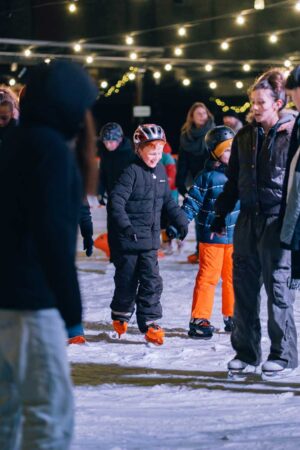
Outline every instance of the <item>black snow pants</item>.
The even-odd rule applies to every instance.
[[[232,333],[231,340],[237,358],[252,365],[259,365],[261,361],[261,328],[259,315],[260,311],[260,291],[263,283],[264,284],[268,299],[268,332],[271,344],[268,360],[281,360],[285,363],[287,368],[294,368],[298,365],[297,342],[297,334],[294,320],[293,305],[295,297],[293,292],[287,287],[291,269],[291,255],[289,251],[280,248],[280,234],[278,216],[267,216],[241,212],[236,225],[234,235],[233,278],[235,297],[235,308],[234,315],[235,327]]]
[[[159,319],[162,317],[162,309],[160,299],[162,292],[162,279],[159,274],[159,268],[157,258],[157,250],[152,250],[148,251],[144,251],[134,254],[114,254],[113,261],[115,268],[115,289],[112,301],[110,306],[112,310],[112,320],[124,320],[128,321],[134,312],[136,304],[136,314],[139,330],[144,334],[147,330],[147,324]]]

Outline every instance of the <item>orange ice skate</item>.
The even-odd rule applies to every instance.
[[[118,333],[119,337],[120,338],[122,334],[126,333],[128,327],[128,323],[123,321],[115,320],[114,320],[112,324],[115,332]]]
[[[108,234],[106,233],[102,233],[104,234],[100,234],[94,241],[94,246],[98,249],[104,252],[109,259],[110,255],[110,250],[108,240]]]
[[[85,344],[86,342],[86,340],[84,336],[80,335],[79,336],[75,336],[71,338],[68,339],[68,343],[69,345],[72,344]]]
[[[164,342],[164,338],[165,334],[163,329],[156,324],[154,323],[150,325],[149,324],[148,329],[145,335],[145,338],[147,341],[156,345],[162,345]]]

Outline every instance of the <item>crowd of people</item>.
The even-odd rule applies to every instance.
[[[300,66],[293,69],[287,79],[279,68],[269,70],[256,79],[248,91],[252,109],[244,126],[235,113],[225,114],[222,125],[216,126],[213,116],[204,103],[196,102],[190,108],[181,131],[178,160],[174,159],[164,131],[159,124],[143,124],[138,126],[131,140],[125,137],[121,126],[113,121],[102,126],[96,147],[94,122],[91,109],[97,95],[97,88],[84,70],[76,64],[60,61],[35,67],[18,100],[8,87],[0,87],[0,164],[1,202],[5,217],[0,223],[0,232],[3,237],[0,261],[0,447],[4,449],[69,449],[71,440],[74,414],[72,388],[65,345],[85,343],[80,292],[75,267],[76,241],[79,224],[87,258],[93,254],[93,226],[87,194],[97,194],[99,205],[107,208],[107,233],[98,241],[115,267],[115,287],[110,306],[113,330],[120,336],[124,334],[135,310],[139,330],[148,342],[158,345],[164,344],[165,332],[158,322],[162,317],[161,295],[163,287],[158,264],[159,249],[170,250],[174,238],[181,244],[188,232],[188,224],[195,219],[196,228],[196,249],[188,260],[198,264],[187,336],[193,339],[210,339],[215,331],[211,319],[216,285],[222,278],[222,310],[225,331],[231,334],[231,342],[235,355],[228,365],[229,373],[255,372],[261,364],[260,292],[263,283],[267,294],[270,352],[260,368],[266,379],[290,373],[298,366],[297,337],[293,306],[300,278],[300,121],[294,112],[286,109],[288,94],[300,112]],[[96,168],[96,153],[100,159],[99,177]]]

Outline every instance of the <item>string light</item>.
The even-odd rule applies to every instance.
[[[229,43],[227,41],[223,41],[220,45],[220,48],[225,51],[229,49]]]
[[[178,47],[177,46],[174,50],[174,55],[176,56],[180,56],[184,53],[183,52],[182,48]]]
[[[128,78],[131,82],[132,81],[136,79],[136,76],[134,72],[132,72],[128,74]]]
[[[28,58],[32,55],[31,49],[27,48],[29,49],[25,49],[24,52],[24,56]]]
[[[242,89],[244,86],[243,82],[241,81],[237,81],[235,85],[237,89]]]
[[[11,72],[16,72],[18,69],[18,64],[15,62],[13,62],[10,67]]]
[[[247,63],[242,66],[243,70],[243,71],[248,72],[252,69],[251,68],[250,64]]]
[[[135,52],[131,52],[129,56],[131,60],[136,60],[138,57],[137,53]]]
[[[212,64],[208,64],[210,63],[206,64],[205,67],[204,65],[205,71],[210,72],[214,69],[213,68]]]
[[[68,9],[70,13],[73,13],[77,12],[77,7],[75,3],[73,2],[72,2],[68,5]]]
[[[275,34],[271,34],[269,37],[269,42],[273,44],[278,42],[278,36]]]
[[[286,68],[290,68],[292,66],[292,62],[288,59],[284,61],[284,65]]]
[[[44,61],[46,64],[50,64],[51,60],[50,58],[45,58]]]
[[[161,72],[159,71],[155,71],[153,74],[154,79],[158,80],[159,79],[161,78]]]
[[[254,8],[257,10],[262,10],[266,7],[265,6],[264,0],[255,0],[254,3]]]
[[[125,41],[127,45],[133,45],[134,41],[134,38],[132,36],[128,35],[127,37],[126,35]]]
[[[217,87],[217,83],[215,81],[211,81],[209,84],[209,88],[212,89],[216,89]]]
[[[126,85],[129,80],[131,80],[135,79],[135,75],[139,68],[132,66],[129,68],[129,72],[126,72],[118,82],[113,86],[111,86],[105,94],[104,93],[105,97],[109,97],[113,94],[118,94],[121,88]]]
[[[104,81],[101,81],[100,86],[102,89],[107,89],[108,85],[108,82],[106,80],[102,80]]]
[[[167,63],[164,67],[165,70],[167,71],[171,71],[172,69],[172,65],[169,63]]]
[[[300,12],[300,1],[297,1],[294,6],[294,9],[298,12]]]
[[[9,81],[9,86],[10,86],[12,87],[16,85],[16,80],[13,78],[12,77]]]
[[[214,99],[211,99],[220,107],[221,107],[223,112],[228,112],[226,111],[232,110],[236,112],[237,113],[244,113],[250,108],[250,104],[248,101],[243,104],[245,105],[239,106],[230,106],[225,103],[225,102],[218,98]]]
[[[178,32],[177,30],[178,35],[182,37],[186,36],[186,28],[182,26],[183,27],[178,28]]]
[[[241,26],[245,24],[245,18],[244,16],[240,14],[240,16],[239,14],[236,18],[236,23]]]
[[[182,84],[187,87],[188,86],[191,84],[191,80],[188,78],[186,78],[182,80]]]
[[[91,64],[95,61],[94,60],[93,56],[89,55],[91,56],[87,56],[86,58],[86,62],[87,64]]]
[[[82,50],[82,45],[79,43],[77,43],[73,45],[73,50],[78,53],[79,52]]]

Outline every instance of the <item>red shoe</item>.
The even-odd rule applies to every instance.
[[[84,336],[80,335],[81,336],[76,336],[68,339],[68,343],[69,345],[72,344],[85,344],[86,342],[86,340]]]
[[[122,334],[126,333],[128,327],[128,323],[123,321],[114,320],[112,324],[115,332],[118,333],[119,337],[120,338]]]
[[[165,335],[164,330],[156,324],[154,323],[150,325],[149,325],[148,329],[145,335],[145,338],[147,341],[156,345],[161,345],[164,343],[164,339]]]
[[[198,253],[194,253],[190,255],[187,258],[188,262],[191,264],[195,264],[199,263],[199,255]]]

